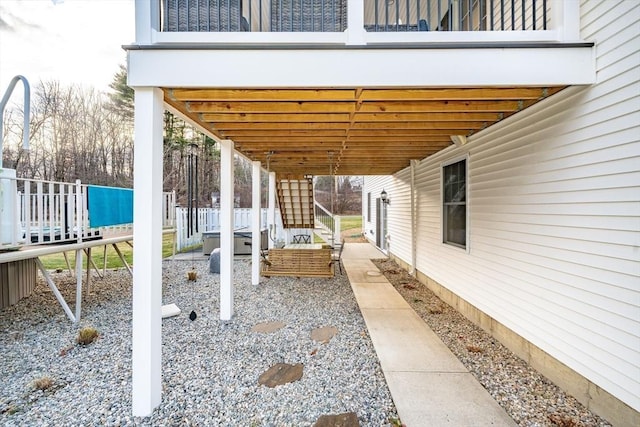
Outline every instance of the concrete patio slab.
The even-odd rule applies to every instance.
[[[465,426],[517,426],[515,423],[470,373],[432,373],[400,372],[385,372],[385,377],[402,422],[408,426],[437,426],[448,425],[460,427]]]
[[[383,371],[442,372],[466,372],[468,371],[435,334],[412,309],[396,309],[390,310],[361,308],[362,313],[382,367]]]
[[[360,283],[352,282],[351,286],[361,309],[404,309],[411,310],[411,308],[400,294],[388,282],[368,283]],[[375,286],[378,289],[370,289]]]
[[[342,260],[342,264],[350,281],[352,282],[365,283],[388,283],[387,279],[379,272],[379,270],[370,260],[366,259],[347,258]],[[369,274],[370,271],[373,274]]]
[[[343,263],[375,349],[401,421],[406,427],[425,426],[515,426],[516,424],[412,308],[387,280],[383,275],[373,276],[366,273],[379,270],[369,259],[386,257],[369,243],[354,244],[347,243],[343,252]]]
[[[371,259],[388,258],[385,254],[369,243],[346,243],[342,255],[342,259]]]

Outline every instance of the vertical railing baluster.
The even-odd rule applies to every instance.
[[[535,31],[537,27],[536,18],[536,0],[532,0],[532,30]]]
[[[409,31],[410,25],[409,27],[410,19],[410,8],[409,1],[411,0],[405,0],[406,14],[406,24],[405,22],[406,31]],[[417,22],[416,23],[417,25]]]
[[[49,227],[49,234],[50,242],[53,242],[55,238],[55,234],[54,211],[54,204],[53,206],[54,198],[54,184],[51,182],[49,182],[48,189],[48,193],[46,198],[47,202],[47,212]]]
[[[210,5],[211,0],[207,0],[207,27],[206,25],[207,31],[212,31],[211,26],[211,3]]]
[[[399,31],[399,0],[396,0],[395,3],[395,25],[395,30],[396,32]]]
[[[522,5],[521,18],[522,26],[521,30],[523,31],[526,30],[526,21],[525,17],[526,9],[526,0],[522,0]]]
[[[504,4],[504,0],[500,0],[501,2],[501,30],[504,31],[505,29],[505,22],[504,24],[505,17]]]
[[[547,30],[547,7],[546,0],[543,0],[543,30]]]
[[[374,0],[374,7],[375,25],[375,31],[378,32],[379,30],[379,13],[378,0]]]
[[[388,31],[389,19],[389,5],[387,1],[384,1],[385,7],[385,32]]]
[[[453,31],[453,0],[449,0],[448,5],[448,21],[449,31]]]
[[[263,31],[262,20],[262,0],[259,0],[259,31],[261,32]]]
[[[420,28],[420,11],[421,13],[420,6],[420,0],[417,0],[416,9],[416,24],[419,32]]]
[[[31,185],[31,181],[24,181],[24,201],[25,211],[24,215],[25,219],[24,227],[25,231],[25,244],[31,244],[31,227],[32,223],[31,221],[32,217]]]
[[[511,0],[511,31],[515,31],[516,27],[515,16],[515,0]]]

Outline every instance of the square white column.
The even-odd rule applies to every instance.
[[[163,92],[157,88],[135,88],[134,196],[134,227],[133,238],[135,243],[133,279],[132,366],[132,411],[134,416],[148,416],[161,402],[161,315],[162,293],[162,220],[163,144]]]
[[[232,140],[222,140],[220,143],[221,160],[220,171],[220,320],[231,320],[233,313],[234,286],[233,279],[234,235],[234,145]]]
[[[259,285],[260,275],[260,267],[261,263],[260,259],[261,237],[261,162],[257,161],[253,161],[252,164],[252,285]]]
[[[271,238],[272,236],[276,239],[275,220],[275,204],[276,182],[276,176],[275,172],[269,172],[268,179],[268,206],[267,217],[269,238],[268,241],[268,248],[271,249],[274,247],[274,242]]]

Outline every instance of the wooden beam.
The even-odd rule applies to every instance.
[[[373,100],[484,100],[507,99],[542,99],[544,88],[432,88],[430,89],[365,89],[362,95],[362,99],[366,101]]]
[[[435,113],[440,112],[444,113],[461,112],[499,112],[518,111],[519,101],[505,100],[496,100],[494,101],[414,101],[392,102],[384,102],[380,101],[374,102],[364,102],[359,111],[360,113],[395,112],[420,112],[424,113],[429,112]]]
[[[334,130],[346,130],[350,123],[342,122],[316,122],[312,123],[287,121],[288,122],[216,122],[216,128],[223,130],[294,130],[298,129],[303,130],[319,130],[323,129]]]
[[[304,102],[302,101],[292,102],[211,102],[187,102],[187,109],[192,112],[197,113],[301,113],[338,113],[343,112],[350,113],[356,110],[354,101],[348,102]]]
[[[307,130],[299,129],[289,130],[285,129],[263,130],[251,129],[245,130],[232,129],[228,130],[224,130],[225,135],[233,137],[247,136],[274,137],[274,138],[281,137],[311,137],[320,135],[325,136],[333,136],[346,137],[346,130],[323,130],[319,132],[316,130]]]
[[[496,122],[504,117],[505,112],[478,112],[474,111],[468,112],[402,112],[398,113],[389,111],[388,110],[384,112],[370,113],[357,113],[355,116],[356,121],[363,121],[363,117],[382,117],[384,121],[384,116],[395,116],[408,117],[403,120],[413,121],[465,121]]]
[[[303,100],[320,101],[347,101],[355,99],[355,89],[172,89],[171,94],[172,98],[176,100],[187,101],[208,101],[212,100],[221,101],[264,101],[268,100],[279,101],[299,101]]]
[[[232,113],[226,114],[216,113],[208,114],[200,114],[201,121],[217,123],[218,122],[349,122],[349,113],[336,113],[310,114],[302,113],[298,114],[258,113],[252,113],[242,114]]]
[[[320,135],[318,136],[296,137],[276,137],[266,136],[262,137],[258,136],[246,136],[231,138],[235,141],[242,144],[253,143],[266,143],[270,142],[277,143],[303,144],[321,142],[339,142],[344,141],[347,137],[339,136],[324,136]],[[229,137],[229,134],[224,133],[225,137]]]
[[[463,126],[455,127],[449,125],[446,129],[438,126],[437,123],[429,122],[357,122],[353,125],[353,129],[365,129],[369,130],[376,129],[385,129],[389,130],[398,129],[421,129],[427,135],[450,134],[466,134],[470,131]],[[458,122],[452,122],[458,124]]]

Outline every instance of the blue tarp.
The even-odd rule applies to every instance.
[[[88,201],[89,219],[90,227],[97,227],[122,224],[133,223],[133,189],[128,189],[114,188],[95,186],[88,186]]]

